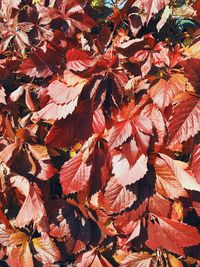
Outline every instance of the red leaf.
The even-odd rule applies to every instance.
[[[178,94],[185,91],[188,80],[188,79],[183,76],[185,75],[179,74],[175,74],[167,81],[163,79],[160,79],[156,84],[151,87],[150,92],[152,98],[154,103],[161,109],[164,110],[164,108],[171,104],[174,97]]]
[[[8,228],[10,228],[11,225],[10,225],[9,221],[6,216],[2,210],[1,208],[0,210],[0,222]],[[2,165],[1,163],[0,172],[1,177],[2,175],[2,170],[1,169]],[[4,226],[3,227],[4,229]]]
[[[46,213],[41,196],[41,194],[38,187],[29,184],[28,180],[25,178],[21,176],[15,176],[11,177],[12,186],[17,188],[26,198],[16,218],[16,225],[19,227],[24,227],[30,223],[32,220],[34,224],[34,226],[39,230],[37,231],[47,232],[48,230],[48,222]]]
[[[65,57],[66,57],[66,61],[67,61],[66,65],[67,69],[75,71],[83,71],[87,69],[93,65],[94,64],[94,60],[90,57],[88,52],[82,50],[78,50],[74,48],[69,50],[68,50]]]
[[[72,116],[68,116],[65,120],[56,121],[50,130],[47,136],[46,137],[46,143],[52,145],[50,146],[59,147],[63,147],[70,146],[70,147],[74,145],[78,142],[82,142],[86,140],[91,136],[92,132],[92,127],[91,129],[92,121],[92,114],[91,107],[88,105],[82,105],[84,106],[79,105],[79,108],[74,112]],[[84,115],[87,114],[87,116]]]
[[[157,28],[158,32],[161,30],[167,21],[172,12],[173,11],[169,8],[168,4],[165,8],[160,20],[159,21],[157,25]]]
[[[25,101],[27,106],[32,112],[35,111],[35,106],[33,101],[29,90],[26,90],[25,97]]]
[[[142,178],[143,178],[147,171],[147,157],[139,151],[134,140],[132,140],[129,144],[125,144],[122,152],[118,152],[114,155],[112,159],[113,173],[118,179],[118,183],[124,186],[134,183]]]
[[[52,164],[47,161],[43,162],[45,161],[38,161],[38,163],[40,167],[40,169],[38,173],[37,174],[37,178],[39,178],[39,179],[44,181],[49,180],[53,176],[58,173],[58,171],[55,167],[54,168]]]
[[[49,153],[48,155],[47,147],[42,145],[36,144],[28,144],[28,147],[34,157],[38,160],[49,160],[50,158]]]
[[[12,102],[16,102],[22,95],[25,89],[25,86],[23,85],[21,86],[20,86],[14,91],[10,94],[9,98]]]
[[[139,1],[134,2],[133,6],[139,6],[140,8],[140,10],[144,10],[145,14],[145,20],[147,24],[148,24],[152,16],[156,14],[168,4],[169,4],[170,1],[168,0],[153,0],[147,1],[149,0],[145,0]]]
[[[75,74],[68,72],[70,73],[66,73],[65,76],[66,82],[62,82],[58,80],[53,81],[48,87],[47,92],[47,93],[52,101],[57,104],[66,104],[75,99],[80,93],[86,81],[85,79],[81,79],[79,76],[73,75]]]
[[[155,166],[156,176],[156,182],[155,187],[156,191],[162,195],[164,197],[173,199],[181,197],[187,197],[188,195],[186,191],[182,186],[178,178],[171,167],[162,159],[160,158],[156,158],[154,168]]]
[[[200,184],[197,183],[196,179],[192,176],[186,171],[185,171],[183,167],[184,163],[180,162],[181,161],[176,161],[166,155],[162,154],[160,154],[160,155],[170,169],[173,174],[177,177],[182,187],[189,190],[194,190],[200,192]]]
[[[184,101],[179,104],[179,105],[175,106],[172,118],[171,117],[169,128],[169,136],[170,134],[169,142],[168,146],[169,146],[182,143],[183,141],[187,141],[190,137],[194,137],[198,132],[200,128],[200,103],[199,98],[190,96],[191,97]]]
[[[93,115],[93,120],[92,124],[93,132],[99,134],[100,134],[104,131],[105,127],[105,119],[102,109],[98,108],[97,111],[96,109]]]
[[[186,247],[197,245],[200,243],[200,235],[195,227],[182,223],[168,219],[163,217],[153,216],[152,220],[149,219],[148,224],[148,240],[146,241],[146,245],[153,250],[155,250],[160,246],[174,253],[185,256],[184,255],[183,248]]]
[[[116,124],[111,128],[109,136],[109,148],[112,149],[121,145],[127,140],[127,138],[131,136],[132,132],[132,128],[129,120],[125,120],[125,121],[120,122]]]
[[[134,230],[136,226],[135,222],[140,221],[140,219],[144,216],[142,215],[146,212],[147,208],[148,199],[145,199],[143,202],[130,211],[125,212],[121,215],[116,216],[114,222],[115,226],[118,230],[118,232],[122,233],[126,235],[127,235],[131,234]]]
[[[196,89],[197,93],[199,93],[200,91],[200,57],[199,59],[191,58],[192,59],[185,60],[180,62],[183,67],[184,67],[185,75],[189,80],[193,87]],[[179,50],[175,53],[177,54],[176,57],[179,57],[179,62],[180,60],[180,50],[176,49]]]
[[[60,172],[60,180],[63,190],[64,194],[67,194],[80,191],[81,190],[86,186],[89,181],[92,166],[83,161],[83,155],[80,151],[76,156],[65,163],[62,168]]]
[[[23,61],[19,68],[19,72],[28,76],[33,77],[42,78],[40,77],[45,78],[53,74],[54,70],[55,70],[56,62],[59,61],[58,55],[57,54],[54,50],[50,49],[48,49],[45,53],[39,50],[38,50],[32,54],[31,53],[31,57]]]
[[[1,245],[5,246],[9,246],[10,244],[10,236],[14,233],[15,233],[14,229],[10,228],[9,226],[4,224],[0,224],[0,241]]]
[[[96,267],[112,267],[112,266],[106,259],[106,258],[99,254],[98,254],[93,250],[86,252],[82,254],[79,256],[78,257],[76,261],[77,263],[77,267],[83,267],[87,266]]]
[[[150,118],[150,119],[152,122],[153,127],[156,129],[157,133],[155,145],[155,151],[160,149],[160,147],[162,147],[166,133],[165,122],[162,115],[161,111],[153,104],[148,104],[150,105],[146,105],[142,112],[143,113],[144,113],[146,117]]]
[[[77,263],[77,267],[80,267],[91,266],[91,265],[94,261],[95,256],[95,252],[92,250],[85,252],[82,254],[78,256],[76,261]]]
[[[128,243],[140,235],[141,227],[141,220],[137,220],[139,221],[134,222],[132,226],[133,228],[133,230],[126,243]]]
[[[57,105],[56,103],[50,102],[41,110],[38,112],[39,118],[46,120],[59,120],[63,118],[65,118],[70,114],[72,114],[74,110],[77,105],[78,99],[78,97],[76,97],[76,98],[68,103],[69,104]]]
[[[50,226],[51,231],[50,232],[51,236],[59,238],[64,238],[67,253],[71,254],[75,254],[79,253],[84,250],[85,250],[86,246],[89,242],[91,237],[91,232],[90,225],[88,221],[80,212],[76,207],[70,205],[65,202],[64,206],[62,205],[63,207],[59,209],[59,206],[57,206],[57,212],[54,211],[52,214],[52,223]]]
[[[75,144],[77,130],[76,132],[76,124],[75,117],[73,120],[73,117],[69,117],[65,120],[56,121],[53,126],[52,126],[45,139],[45,143],[54,147],[66,147]]]
[[[74,111],[75,107],[77,106],[78,98],[79,95],[82,89],[82,84],[81,86],[79,85],[75,87],[69,87],[65,84],[59,81],[54,81],[49,85],[48,89],[48,93],[50,97],[50,99],[47,105],[42,109],[38,112],[38,117],[47,120],[53,119],[54,120],[59,120],[63,118],[65,118]]]
[[[129,60],[134,63],[136,62],[140,62],[145,60],[145,58],[146,60],[149,54],[149,51],[147,50],[141,50],[137,51],[134,55],[135,56],[130,57]]]
[[[159,216],[168,217],[171,209],[171,205],[170,201],[166,199],[160,195],[158,194],[154,194],[153,196],[149,198],[149,203],[148,208],[149,212],[151,212]]]
[[[5,147],[0,153],[0,162],[3,162],[7,164],[12,157],[14,153],[18,150],[18,143],[14,143],[12,144],[11,144]]]
[[[147,58],[147,59],[143,65],[142,65],[141,69],[142,77],[145,77],[151,69],[152,65],[152,59],[150,54]]]
[[[131,191],[125,187],[122,187],[124,186],[118,184],[118,180],[116,177],[112,177],[108,182],[106,187],[105,189],[105,193],[104,197],[105,207],[108,214],[117,213],[118,213],[124,210],[132,205],[136,199],[136,195]]]
[[[13,267],[17,267],[26,266],[34,267],[33,258],[28,242],[24,242],[20,247],[13,247],[8,253],[8,258],[6,261],[9,265],[9,266]]]

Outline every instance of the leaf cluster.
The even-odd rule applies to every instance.
[[[140,0],[116,1],[60,0],[45,1],[16,0],[0,1],[0,203],[0,266],[6,264],[11,267],[53,266],[102,267],[120,266],[149,267],[174,267],[195,266],[200,263],[200,236],[199,232],[200,222],[200,98],[200,33],[199,29],[200,17],[200,1]]]

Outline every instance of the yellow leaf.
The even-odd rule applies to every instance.
[[[188,47],[188,46],[184,48],[184,54],[190,58],[200,59],[200,41],[197,42],[192,45]]]
[[[176,257],[171,254],[168,254],[168,256],[170,263],[172,267],[183,267],[183,263],[182,265],[181,261],[179,261]]]
[[[181,201],[175,200],[175,201],[172,207],[174,212],[175,212],[177,217],[179,221],[182,221],[183,219],[183,215],[184,217],[183,212],[183,206]]]
[[[35,158],[39,160],[49,160],[50,158],[49,153],[48,155],[47,147],[42,145],[36,144],[28,144],[29,149],[34,157]]]
[[[53,263],[60,260],[61,258],[60,252],[56,245],[47,234],[44,235],[40,237],[36,238],[35,237],[32,241],[33,245],[36,252],[35,257],[36,259],[44,264],[48,263],[49,264]]]
[[[20,244],[24,245],[28,240],[29,238],[25,233],[18,231],[18,232],[11,234],[10,239],[10,243],[14,245],[18,245]]]
[[[182,6],[177,8],[173,8],[173,15],[176,16],[180,16],[186,18],[190,18],[194,16],[195,16],[196,12],[192,6],[190,5],[184,4],[186,5],[182,5]]]
[[[30,250],[29,244],[30,243],[26,242],[19,247],[12,247],[10,253],[10,257],[14,259],[15,262],[16,260],[16,266],[23,266],[34,267],[32,254]],[[12,266],[14,266],[13,264]]]
[[[127,255],[128,257],[128,253],[122,250],[118,250],[113,256],[114,260],[119,264],[126,258]]]
[[[70,150],[70,158],[72,158],[76,156],[76,152],[74,150]]]
[[[32,4],[39,4],[40,2],[40,0],[32,0]]]

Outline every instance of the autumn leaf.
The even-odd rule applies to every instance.
[[[178,179],[180,183],[183,188],[191,190],[200,191],[200,186],[192,175],[191,175],[185,170],[184,169],[182,164],[181,163],[181,162],[173,160],[173,159],[166,155],[160,153],[161,158],[164,160],[168,167],[169,168],[170,168],[172,172]]]
[[[36,252],[35,256],[37,260],[45,264],[54,263],[60,260],[61,259],[61,255],[60,252],[56,246],[56,244],[52,241],[48,235],[43,235],[42,237],[34,238],[32,241],[34,248],[36,251]]]
[[[200,115],[199,111],[200,107],[200,102],[198,98],[197,97],[193,97],[191,96],[187,101],[183,101],[174,108],[174,110],[169,126],[169,142],[168,146],[170,147],[170,146],[178,143],[179,144],[183,142],[183,141],[187,141],[190,137],[194,137],[198,132],[200,128]]]
[[[156,267],[161,266],[180,267],[198,264],[200,236],[197,227],[200,213],[199,146],[200,116],[199,107],[200,79],[199,0],[188,3],[166,0],[38,0],[0,0],[0,195],[0,264],[12,267],[72,265],[79,267],[109,267],[116,266]]]
[[[172,266],[173,267],[183,267],[183,265],[180,260],[177,259],[174,255],[170,254],[168,254],[168,256],[170,263]]]
[[[92,250],[87,252],[86,252],[79,256],[77,260],[77,267],[91,266],[92,267],[98,266],[101,267],[110,267],[112,266],[107,260],[104,256],[100,255],[99,255]]]
[[[108,214],[113,213],[117,213],[122,211],[127,208],[131,206],[136,199],[136,198],[135,194],[125,187],[122,187],[124,186],[118,184],[118,180],[116,177],[112,177],[107,184],[106,188],[105,189],[105,193],[104,197],[105,207],[108,212]]]
[[[152,0],[150,1],[142,0],[140,4],[141,11],[143,9],[144,9],[146,18],[146,23],[148,24],[152,16],[159,12],[162,9],[168,4],[169,4],[169,0],[160,0],[162,1]],[[135,4],[136,5],[137,1]]]
[[[155,188],[157,192],[158,192],[165,197],[175,199],[173,198],[186,197],[188,195],[186,191],[182,186],[179,180],[176,176],[173,171],[170,167],[164,160],[160,158],[156,158],[155,164],[156,180]]]
[[[111,128],[109,138],[109,145],[110,149],[114,148],[123,144],[127,139],[127,138],[131,136],[132,132],[132,128],[129,120],[125,121],[123,121],[116,124]]]
[[[33,77],[41,78],[42,77],[47,77],[53,74],[53,73],[55,69],[55,62],[59,60],[58,56],[54,50],[53,49],[49,49],[45,52],[38,50],[32,53],[31,57],[24,60],[20,66],[19,71],[17,71],[28,76]]]
[[[53,119],[56,120],[60,119],[65,118],[74,111],[75,107],[77,106],[78,100],[78,96],[79,96],[86,81],[85,79],[81,79],[69,72],[66,76],[65,78],[67,82],[62,82],[58,80],[56,80],[49,84],[47,91],[47,95],[51,98],[50,99],[46,105],[37,113],[36,118],[38,117],[47,120]]]
[[[170,103],[172,103],[174,97],[178,94],[185,91],[187,87],[188,79],[181,74],[174,74],[173,77],[172,75],[168,81],[161,79],[154,85],[150,88],[150,94],[152,98],[154,103],[162,110],[167,107]]]
[[[152,219],[149,219],[148,224],[148,240],[146,241],[146,245],[150,248],[154,250],[159,247],[161,246],[166,249],[172,252],[177,253],[180,255],[184,255],[184,251],[183,248],[199,244],[200,240],[200,236],[196,228],[192,226],[182,223],[168,219],[169,218],[154,216],[153,214]]]
[[[147,267],[145,266],[151,267],[156,266],[155,258],[150,255],[151,254],[145,253],[133,253],[129,255],[121,262],[120,267],[122,266],[127,267],[135,266],[136,267]]]
[[[94,60],[90,57],[88,52],[80,50],[74,48],[72,49],[67,51],[66,56],[65,54],[66,61],[66,65],[67,69],[75,71],[83,71],[87,69],[93,65],[94,64]]]
[[[200,59],[200,51],[199,44],[200,46],[200,41],[198,41],[196,42],[190,46],[188,46],[184,48],[184,53],[187,57],[196,59]]]
[[[191,159],[191,168],[195,178],[196,178],[197,182],[200,183],[200,162],[199,164],[200,158],[200,144],[195,144],[192,152]]]
[[[51,213],[51,218],[52,220],[50,224],[50,234],[51,236],[56,238],[60,238],[65,242],[66,250],[70,255],[79,253],[85,249],[91,238],[91,227],[89,222],[86,217],[79,212],[81,211],[77,208],[68,204],[64,201],[66,203],[60,203],[61,205],[60,210],[58,206],[57,207],[54,211],[54,213]],[[60,211],[62,216],[58,216]],[[77,217],[78,213],[81,216]]]
[[[41,194],[38,187],[36,186],[30,185],[27,179],[24,177],[16,175],[11,177],[12,186],[17,188],[26,198],[16,218],[16,225],[19,227],[24,227],[30,223],[32,220],[34,224],[38,229],[39,230],[43,232],[47,232],[48,230],[48,221],[45,208],[42,201]]]
[[[0,103],[7,105],[6,104],[6,100],[5,99],[6,95],[5,90],[1,85],[0,90]]]
[[[118,183],[124,186],[134,183],[138,180],[142,178],[143,178],[147,171],[147,160],[146,156],[142,153],[140,151],[137,147],[136,142],[135,144],[134,138],[129,144],[125,144],[122,151],[121,152],[117,152],[112,158],[113,174],[117,177],[118,181]]]
[[[92,166],[83,161],[83,155],[80,151],[77,155],[65,163],[62,168],[60,174],[60,180],[63,190],[64,193],[67,194],[71,193],[76,192],[83,189],[87,184],[89,181]]]

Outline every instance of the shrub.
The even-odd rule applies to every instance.
[[[0,135],[0,222],[1,265],[17,266],[76,266],[80,267],[99,266],[146,266],[196,266],[199,256],[200,235],[198,231],[200,210],[200,147],[199,143],[200,115],[200,103],[199,99],[200,85],[199,71],[200,61],[199,0],[192,2],[161,0],[96,1],[80,0],[13,0],[5,1],[1,0],[0,27]]]

